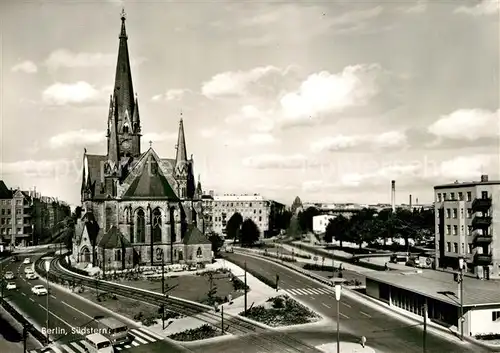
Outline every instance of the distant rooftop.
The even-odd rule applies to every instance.
[[[261,195],[259,194],[225,194],[221,195],[215,195],[214,197],[214,201],[263,201],[267,200]]]
[[[456,306],[460,306],[460,299],[458,291],[459,286],[453,279],[453,274],[451,273],[422,269],[422,274],[415,271],[398,271],[382,272],[374,271],[366,272],[366,278],[375,280],[395,287],[400,288],[421,294]],[[491,305],[500,303],[500,281],[490,280],[480,280],[465,276],[463,288],[464,292],[464,306],[482,306]]]
[[[489,179],[488,175],[482,175],[479,181],[463,181],[461,182],[457,180],[455,182],[451,183],[434,186],[434,189],[456,188],[459,187],[470,187],[478,185],[500,185],[500,180],[489,180]]]

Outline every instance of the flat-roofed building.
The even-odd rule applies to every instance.
[[[500,220],[498,216],[500,209],[500,181],[490,181],[487,175],[482,175],[480,181],[464,182],[456,182],[449,184],[434,186],[435,200],[435,236],[436,266],[444,268],[450,267],[458,269],[458,258],[466,259],[468,270],[481,278],[500,278]]]

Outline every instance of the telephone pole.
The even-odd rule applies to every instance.
[[[165,286],[164,269],[165,262],[164,259],[164,253],[163,248],[161,253],[162,255],[162,263],[161,267],[162,273],[162,294],[166,293],[165,292]]]
[[[426,353],[427,351],[426,345],[427,341],[426,339],[427,337],[427,304],[425,303],[423,307],[423,353]]]
[[[221,305],[221,329],[223,336],[224,334],[224,307],[225,306]]]
[[[247,285],[247,265],[245,260],[244,267],[244,316],[247,316],[247,292],[248,294]]]

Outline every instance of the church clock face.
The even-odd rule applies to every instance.
[[[127,151],[130,150],[131,144],[129,140],[124,140],[121,144],[122,149]]]

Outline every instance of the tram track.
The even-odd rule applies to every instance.
[[[220,329],[220,323],[221,315],[204,305],[192,303],[137,288],[127,287],[75,273],[68,269],[64,268],[59,257],[53,257],[50,262],[49,281],[54,277],[70,282],[73,281],[84,287],[91,288],[97,288],[101,291],[111,293],[128,298],[159,306],[163,304],[166,310],[185,316],[192,317],[216,327]],[[316,348],[278,331],[274,331],[272,336],[265,335],[271,331],[258,324],[247,321],[238,316],[224,313],[224,325],[225,331],[238,337],[239,341],[243,340],[249,344],[258,347],[262,350],[268,352],[319,352]],[[35,263],[36,271],[46,276],[46,273],[41,257]]]

